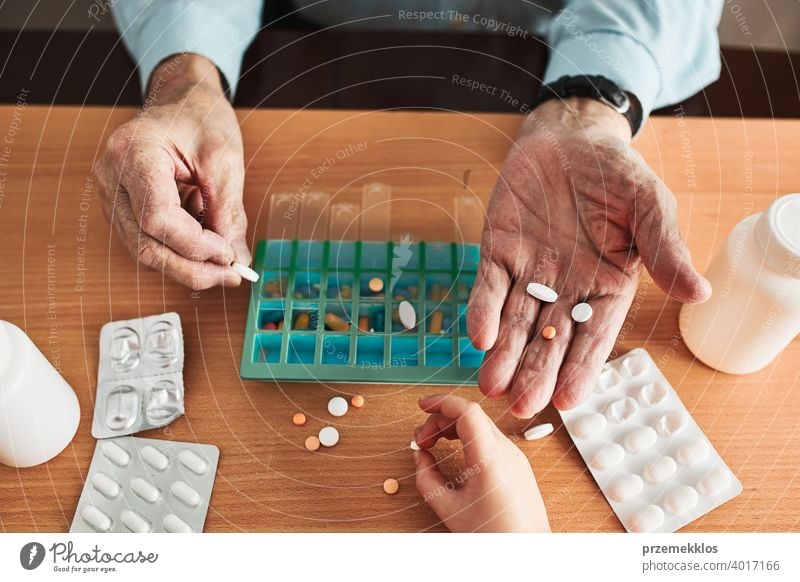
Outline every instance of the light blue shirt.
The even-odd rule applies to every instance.
[[[532,2],[521,0],[293,0],[302,16],[324,27],[396,29],[417,27],[427,29],[489,31],[517,36],[536,35],[545,38],[552,49],[543,81],[547,84],[565,75],[602,75],[639,97],[646,118],[652,109],[685,100],[719,77],[720,63],[717,29],[724,0],[573,0]],[[261,26],[262,0],[122,0],[113,4],[113,14],[124,42],[138,65],[142,87],[146,87],[154,67],[170,55],[185,52],[199,53],[216,64],[234,92],[240,75],[243,55]]]

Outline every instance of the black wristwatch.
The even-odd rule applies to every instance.
[[[541,86],[535,106],[555,98],[565,99],[569,97],[586,97],[598,100],[615,110],[625,117],[629,124],[633,136],[640,129],[643,117],[640,103],[634,95],[623,90],[611,80],[599,75],[581,75],[579,76],[564,76],[552,83]]]

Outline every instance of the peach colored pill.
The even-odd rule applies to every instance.
[[[546,326],[542,331],[542,336],[546,339],[553,339],[556,335],[556,329],[552,326]]]
[[[354,395],[351,400],[351,405],[355,408],[360,408],[364,406],[365,402],[365,400],[363,396],[359,395]]]
[[[381,278],[375,277],[369,280],[368,285],[369,289],[374,293],[378,293],[382,291],[384,287],[384,282]]]
[[[298,412],[293,415],[292,420],[293,424],[297,426],[304,426],[307,420],[306,417],[303,413],[299,412]]]
[[[319,439],[315,436],[308,436],[305,441],[305,448],[310,451],[317,451],[320,447],[320,443]]]
[[[385,480],[383,484],[383,488],[386,493],[390,495],[396,494],[399,488],[399,484],[397,480],[392,478],[390,478]]]

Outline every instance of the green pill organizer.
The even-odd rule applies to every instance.
[[[474,385],[484,353],[474,348],[467,337],[466,320],[467,299],[475,280],[480,248],[477,244],[402,241],[392,242],[283,240],[259,241],[253,268],[260,274],[260,282],[252,284],[240,373],[243,379],[265,380]],[[416,325],[408,330],[400,322],[398,308],[401,301],[409,301],[416,313]]]

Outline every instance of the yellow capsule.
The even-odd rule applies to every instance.
[[[308,329],[310,324],[310,317],[308,313],[303,312],[298,315],[295,319],[294,325],[294,329],[299,329],[301,330]]]

